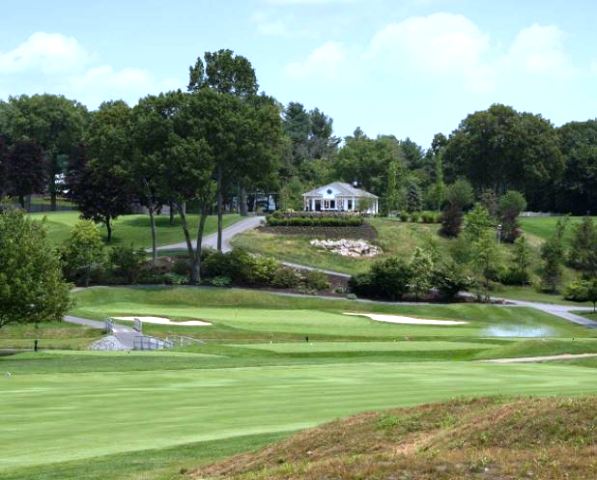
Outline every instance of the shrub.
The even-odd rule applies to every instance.
[[[172,272],[181,275],[189,275],[191,267],[190,261],[186,258],[182,257],[177,257],[174,261],[172,268]]]
[[[435,217],[435,215],[431,212],[423,212],[421,216],[421,217],[423,223],[428,224],[434,223]]]
[[[396,258],[390,258],[385,260],[377,262],[372,266],[370,272],[351,277],[349,284],[352,292],[360,296],[372,298],[379,298],[391,300],[399,300],[408,290],[412,275],[410,266],[400,259]]]
[[[564,298],[567,300],[580,302],[589,301],[589,292],[590,282],[582,280],[578,280],[570,283],[566,286],[564,293]]]
[[[226,287],[226,288],[231,286],[232,282],[232,281],[229,277],[223,276],[216,276],[210,280],[210,285],[214,286],[215,287],[222,287],[222,288]]]
[[[507,268],[500,276],[500,282],[505,285],[527,285],[530,281],[530,276],[527,270],[521,270],[513,268]]]
[[[274,277],[276,271],[280,265],[275,259],[268,257],[258,256],[252,258],[251,272],[249,280],[251,284],[264,285],[270,285]]]
[[[288,267],[280,266],[274,273],[271,284],[277,288],[295,288],[299,285],[300,281],[300,277],[296,271]]]
[[[121,246],[113,247],[110,252],[110,268],[113,275],[124,280],[130,284],[136,283],[142,270],[146,259],[146,255],[144,249],[136,249],[132,246]]]
[[[403,222],[408,222],[410,217],[408,213],[409,212],[400,212],[400,220]]]
[[[182,285],[186,284],[188,280],[188,276],[180,275],[177,274],[172,272],[170,272],[163,275],[163,282],[167,285]]]
[[[421,217],[419,212],[412,212],[410,216],[410,220],[412,223],[416,223],[420,222]]]
[[[328,277],[325,273],[318,271],[308,271],[304,274],[303,281],[306,287],[317,291],[326,290],[330,288],[330,283]]]
[[[99,231],[94,223],[88,220],[80,220],[73,228],[69,237],[64,243],[61,250],[61,257],[63,265],[63,271],[66,278],[71,281],[75,281],[79,285],[88,286],[94,273],[104,269],[106,259],[104,246]]]
[[[466,270],[453,260],[451,259],[435,267],[432,282],[435,287],[443,298],[447,300],[451,300],[455,298],[461,290],[462,291],[467,290],[472,284],[470,276],[467,274]]]
[[[272,285],[276,271],[280,268],[280,264],[274,259],[263,256],[255,256],[242,249],[235,248],[231,252],[225,253],[210,251],[206,256],[202,264],[202,273],[205,278],[226,277],[234,284],[253,286],[263,286]]]

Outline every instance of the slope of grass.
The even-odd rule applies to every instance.
[[[240,247],[252,252],[272,256],[280,260],[351,274],[365,272],[375,260],[397,255],[409,258],[417,246],[423,247],[433,242],[441,250],[447,248],[449,241],[437,235],[438,225],[405,223],[393,218],[373,218],[368,220],[378,232],[378,239],[374,242],[382,248],[383,254],[375,258],[357,258],[345,257],[311,246],[309,242],[314,238],[308,236],[275,234],[258,231],[250,231],[236,237],[233,241],[234,246]]]
[[[240,455],[194,472],[191,478],[261,479],[276,480],[337,478],[350,479],[376,479],[403,478],[425,480],[482,478],[487,479],[539,478],[547,480],[567,478],[592,479],[597,468],[596,446],[597,438],[594,422],[594,412],[597,407],[597,397],[574,399],[480,399],[472,401],[457,400],[446,403],[360,415],[299,433],[260,452]]]
[[[38,348],[43,349],[76,349],[85,348],[92,342],[97,339],[102,335],[102,331],[62,322],[48,322],[48,323],[13,325],[6,326],[0,329],[0,349],[32,349],[34,344],[34,340],[38,339]]]
[[[0,470],[82,459],[130,451],[165,448],[179,444],[301,429],[340,417],[368,410],[412,405],[455,397],[502,394],[571,395],[597,393],[593,370],[581,367],[553,365],[498,365],[462,362],[382,363],[347,363],[251,368],[184,370],[173,371],[168,368],[168,356],[162,356],[161,370],[103,374],[17,374],[1,378],[3,406],[0,412]],[[72,362],[78,362],[77,354],[72,354]]]
[[[114,221],[112,245],[120,244],[146,248],[151,247],[151,235],[148,215],[124,215]],[[61,244],[69,235],[74,225],[79,219],[80,213],[76,211],[69,211],[65,212],[48,212],[31,214],[30,217],[36,220],[44,221],[50,241],[55,244]],[[180,220],[176,218],[174,224],[170,225],[168,216],[164,215],[157,218],[157,239],[158,245],[166,245],[184,241]],[[217,228],[217,220],[216,216],[210,216],[206,222],[205,235],[215,232]],[[240,219],[239,214],[224,215],[224,228]],[[191,228],[196,228],[198,220],[198,215],[188,214]],[[103,227],[102,232],[105,236],[105,231]]]

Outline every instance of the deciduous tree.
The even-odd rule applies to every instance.
[[[47,239],[43,224],[33,222],[21,212],[9,209],[0,213],[0,328],[10,323],[33,323],[49,321],[61,321],[69,306],[69,289],[62,276],[58,255]]]

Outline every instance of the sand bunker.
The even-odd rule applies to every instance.
[[[125,317],[112,317],[116,320],[131,321],[138,319],[144,323],[156,324],[174,326],[210,326],[211,323],[198,320],[194,320],[178,322],[171,321],[170,319],[162,317],[146,316],[127,316]]]
[[[451,326],[467,324],[469,322],[462,321],[444,320],[422,319],[397,315],[381,314],[353,313],[344,312],[345,315],[359,316],[363,316],[371,319],[377,321],[396,324],[417,325]]]

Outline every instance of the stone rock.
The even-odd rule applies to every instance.
[[[354,258],[373,257],[382,253],[382,249],[377,246],[371,244],[364,240],[352,240],[348,239],[332,240],[319,240],[315,239],[310,241],[311,245],[317,248],[321,248],[340,255]]]

